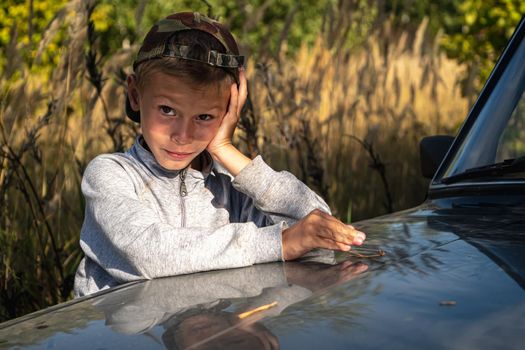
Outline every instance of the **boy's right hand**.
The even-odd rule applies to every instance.
[[[294,225],[284,230],[282,234],[283,256],[284,260],[293,260],[298,258],[316,248],[321,248],[344,251],[350,250],[352,245],[361,245],[367,236],[364,233],[357,230],[352,226],[343,223],[334,217],[320,210],[315,209]]]

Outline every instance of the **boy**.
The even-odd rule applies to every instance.
[[[128,152],[100,155],[90,162],[84,174],[82,189],[86,202],[86,208],[80,243],[85,255],[78,268],[75,280],[75,295],[81,296],[133,280],[148,279],[215,269],[232,268],[267,262],[296,259],[316,248],[349,250],[351,245],[361,245],[366,235],[330,216],[325,202],[288,172],[275,172],[258,156],[252,161],[233,146],[231,140],[247,95],[247,84],[242,66],[243,58],[231,33],[221,24],[197,13],[185,12],[171,15],[155,24],[146,36],[133,65],[134,71],[127,79],[128,87],[126,110],[129,117],[140,124],[142,133]]]

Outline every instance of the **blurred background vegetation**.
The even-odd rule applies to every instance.
[[[327,199],[337,217],[349,222],[415,206],[423,201],[428,183],[419,173],[418,141],[430,134],[455,134],[513,30],[525,11],[525,2],[518,0],[303,0],[193,0],[136,1],[128,0],[3,0],[0,9],[0,322],[71,298],[74,274],[82,255],[78,243],[84,208],[80,184],[85,165],[98,153],[126,150],[132,143],[138,127],[127,121],[124,114],[125,77],[142,38],[155,21],[173,12],[195,9],[229,24],[249,59],[247,66],[250,96],[236,135],[236,143],[249,155],[261,154],[276,169],[289,169]]]

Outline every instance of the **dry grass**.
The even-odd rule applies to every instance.
[[[311,49],[305,46],[291,58],[283,53],[278,60],[250,67],[251,83],[250,87],[255,113],[261,121],[258,141],[259,149],[275,167],[291,169],[328,199],[339,217],[349,220],[351,214],[358,219],[405,208],[419,203],[424,199],[427,183],[419,174],[418,142],[424,136],[443,133],[454,133],[467,113],[467,100],[461,97],[458,82],[464,68],[438,52],[434,42],[424,41],[427,23],[423,21],[414,40],[409,41],[406,34],[396,37],[389,35],[388,24],[371,36],[364,47],[354,51],[328,50],[320,39]]]
[[[131,58],[131,52],[119,52],[102,65],[95,53],[92,27],[89,26],[90,2],[79,0],[69,3],[54,19],[46,33],[43,43],[47,42],[61,30],[67,30],[67,41],[62,50],[60,62],[51,73],[39,72],[16,59],[18,47],[14,44],[10,49],[14,52],[6,52],[6,57],[13,58],[9,65],[19,73],[11,79],[7,73],[0,81],[0,199],[2,212],[0,218],[0,297],[0,320],[10,318],[70,298],[73,284],[73,277],[82,254],[77,243],[84,210],[80,187],[82,173],[88,161],[98,153],[127,148],[133,142],[134,126],[124,124],[123,99],[123,87],[115,69],[119,64],[128,65]],[[95,66],[102,69],[96,74],[89,69]],[[34,65],[39,64],[37,55]]]
[[[467,101],[460,96],[457,83],[463,68],[439,53],[433,44],[423,40],[426,26],[424,22],[415,41],[391,35],[387,24],[371,36],[364,47],[350,51],[340,47],[327,49],[320,40],[312,47],[303,47],[293,55],[287,55],[285,40],[279,54],[257,65],[252,64],[247,68],[250,79],[250,104],[241,122],[243,130],[237,133],[239,145],[250,154],[261,153],[277,169],[289,169],[327,198],[337,216],[347,220],[365,217],[408,207],[423,201],[426,183],[419,174],[417,141],[424,135],[454,131],[467,112]],[[16,62],[9,62],[10,69],[20,74],[16,79],[6,75],[0,79],[0,199],[1,203],[0,230],[0,321],[70,298],[74,273],[81,256],[78,240],[84,210],[80,187],[82,173],[90,159],[99,153],[125,149],[132,144],[138,128],[125,120],[123,67],[129,67],[135,47],[121,49],[110,57],[98,57],[95,37],[89,24],[89,2],[74,0],[49,25],[42,46],[61,29],[69,30],[60,61],[49,77],[35,72],[17,60],[17,46],[12,44],[6,55]]]

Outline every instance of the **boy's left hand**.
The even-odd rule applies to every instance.
[[[247,82],[244,69],[240,69],[239,74],[239,86],[235,83],[231,85],[231,91],[228,109],[222,120],[221,124],[217,133],[210,143],[207,148],[211,155],[219,157],[219,153],[224,149],[228,148],[232,143],[232,138],[238,122],[239,120],[241,111],[247,99]]]

